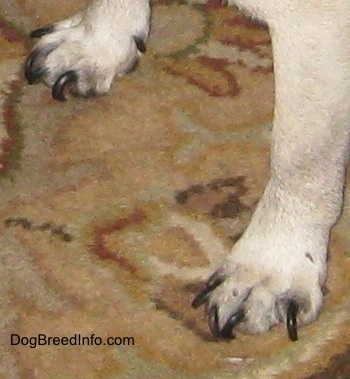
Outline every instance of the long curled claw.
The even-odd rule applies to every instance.
[[[60,76],[56,81],[52,89],[52,95],[53,99],[63,102],[67,100],[64,93],[66,87],[69,83],[76,82],[78,78],[78,77],[75,71],[68,71]]]
[[[210,331],[215,337],[223,339],[234,339],[235,335],[233,332],[233,328],[244,319],[244,313],[243,309],[240,309],[229,317],[224,326],[221,329],[219,324],[218,307],[217,305],[211,305],[207,302],[212,292],[220,285],[225,281],[225,277],[216,272],[211,276],[207,282],[205,287],[194,299],[191,304],[193,308],[197,308],[206,302],[206,313],[208,317],[208,322]]]
[[[220,338],[221,336],[221,332],[218,323],[218,311],[217,306],[212,306],[208,312],[208,320],[209,328],[214,337]]]
[[[45,70],[40,68],[34,68],[35,61],[37,60],[42,53],[38,50],[33,50],[29,56],[28,57],[25,64],[25,77],[27,81],[30,85],[34,84],[40,81],[40,80],[45,73]]]
[[[292,299],[289,303],[287,310],[287,316],[286,323],[288,335],[291,341],[295,341],[298,340],[297,320],[297,316],[299,309],[299,307],[297,303],[293,300]]]
[[[208,312],[208,322],[210,330],[213,335],[218,338],[225,339],[233,339],[237,336],[233,333],[233,329],[237,324],[243,320],[244,316],[244,312],[242,309],[237,312],[231,316],[222,329],[221,330],[219,326],[218,311],[217,306],[213,306]]]
[[[197,308],[206,302],[211,292],[216,288],[223,282],[224,278],[220,277],[218,277],[215,273],[208,281],[205,287],[194,299],[191,304],[192,308]]]
[[[52,25],[49,25],[33,30],[29,35],[30,38],[40,38],[45,35],[48,34],[52,33],[54,30],[54,26]]]
[[[232,331],[234,327],[242,321],[244,317],[244,313],[243,309],[240,310],[232,315],[226,323],[224,327],[221,331],[221,338],[230,339],[236,338],[233,332]]]
[[[214,306],[209,313],[209,328],[213,335],[218,338],[227,339],[233,339],[237,337],[233,332],[233,328],[244,319],[244,313],[243,309],[241,309],[230,317],[222,329],[220,329],[219,324],[219,320],[217,306]]]

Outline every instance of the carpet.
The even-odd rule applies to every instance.
[[[213,0],[204,5],[197,1],[155,1],[153,27],[148,51],[133,73],[116,81],[108,95],[94,99],[71,98],[65,103],[54,102],[44,85],[28,86],[23,79],[23,62],[31,43],[26,36],[31,29],[61,18],[84,6],[86,1],[50,0],[10,0],[0,3],[0,170],[1,174],[0,209],[1,304],[0,311],[0,378],[245,378],[349,378],[350,298],[350,220],[349,185],[346,190],[347,200],[342,217],[332,234],[328,289],[324,310],[316,322],[299,330],[299,342],[289,342],[283,324],[260,336],[238,334],[235,340],[228,342],[215,340],[209,333],[203,309],[191,310],[190,303],[204,279],[222,259],[247,225],[268,178],[270,130],[273,107],[273,77],[270,38],[265,28],[244,18],[233,7],[227,8]]]

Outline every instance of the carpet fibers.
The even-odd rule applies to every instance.
[[[9,0],[0,2],[0,245],[1,300],[0,315],[0,378],[174,378],[301,379],[350,378],[348,342],[350,337],[350,204],[347,200],[341,220],[332,232],[328,290],[324,310],[315,323],[301,329],[299,342],[291,343],[282,324],[262,336],[237,334],[237,338],[229,342],[217,341],[210,335],[203,309],[191,310],[190,303],[203,280],[222,259],[245,228],[268,178],[270,132],[273,107],[273,77],[270,39],[266,29],[245,19],[233,8],[222,7],[220,0],[207,2],[155,1],[152,33],[148,50],[134,73],[116,81],[109,95],[94,99],[69,98],[64,104],[53,101],[47,88],[42,85],[28,87],[23,78],[23,63],[30,46],[27,34],[33,28],[61,18],[84,6],[85,0]],[[345,191],[349,200],[349,185]]]

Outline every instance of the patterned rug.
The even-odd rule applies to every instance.
[[[72,98],[62,104],[52,100],[48,89],[41,85],[30,87],[24,82],[22,65],[31,43],[26,36],[31,29],[62,17],[85,5],[85,0],[8,0],[0,3],[0,136],[1,204],[0,213],[1,267],[0,348],[1,378],[243,378],[346,378],[350,377],[346,354],[350,333],[350,236],[350,204],[348,200],[341,220],[332,233],[330,269],[325,307],[317,322],[300,330],[300,341],[292,343],[288,340],[284,325],[274,328],[263,336],[238,335],[232,342],[217,341],[210,335],[203,310],[191,310],[190,303],[204,278],[217,266],[245,228],[268,177],[269,144],[273,103],[273,78],[270,42],[266,29],[245,19],[233,8],[222,7],[220,0],[207,2],[155,1],[153,27],[149,49],[135,72],[117,81],[107,96],[95,99]]]

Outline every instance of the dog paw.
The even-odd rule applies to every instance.
[[[92,6],[86,10],[62,21],[32,31],[30,36],[39,40],[28,57],[25,66],[25,76],[29,84],[34,84],[41,81],[52,88],[52,95],[55,100],[66,101],[65,90],[68,85],[73,94],[85,97],[105,94],[109,90],[114,78],[132,71],[141,53],[145,52],[149,28],[150,9],[147,3],[142,7],[136,2],[127,8],[125,4],[113,10],[105,9],[103,2],[92,2]]]
[[[196,308],[205,303],[209,326],[213,335],[219,338],[233,338],[232,329],[237,326],[239,330],[253,334],[265,332],[278,323],[285,322],[290,339],[294,341],[298,339],[297,324],[304,325],[310,323],[317,317],[322,305],[323,294],[319,275],[313,275],[304,268],[294,268],[295,272],[288,275],[282,270],[277,269],[270,271],[262,266],[258,267],[243,265],[243,262],[232,262],[218,269],[207,282],[205,287],[192,302],[192,306]],[[305,266],[313,264],[308,262],[305,258]]]
[[[323,288],[326,277],[327,235],[327,230],[314,225],[302,226],[300,221],[286,218],[287,223],[280,219],[272,221],[273,217],[267,212],[254,218],[247,230],[236,244],[224,262],[209,279],[204,288],[195,298],[191,304],[195,309],[204,303],[210,329],[213,335],[220,338],[234,338],[232,331],[234,327],[248,333],[263,333],[281,322],[286,324],[289,337],[293,341],[298,338],[298,325],[310,324],[318,315],[323,303]],[[294,224],[294,231],[290,226]]]

